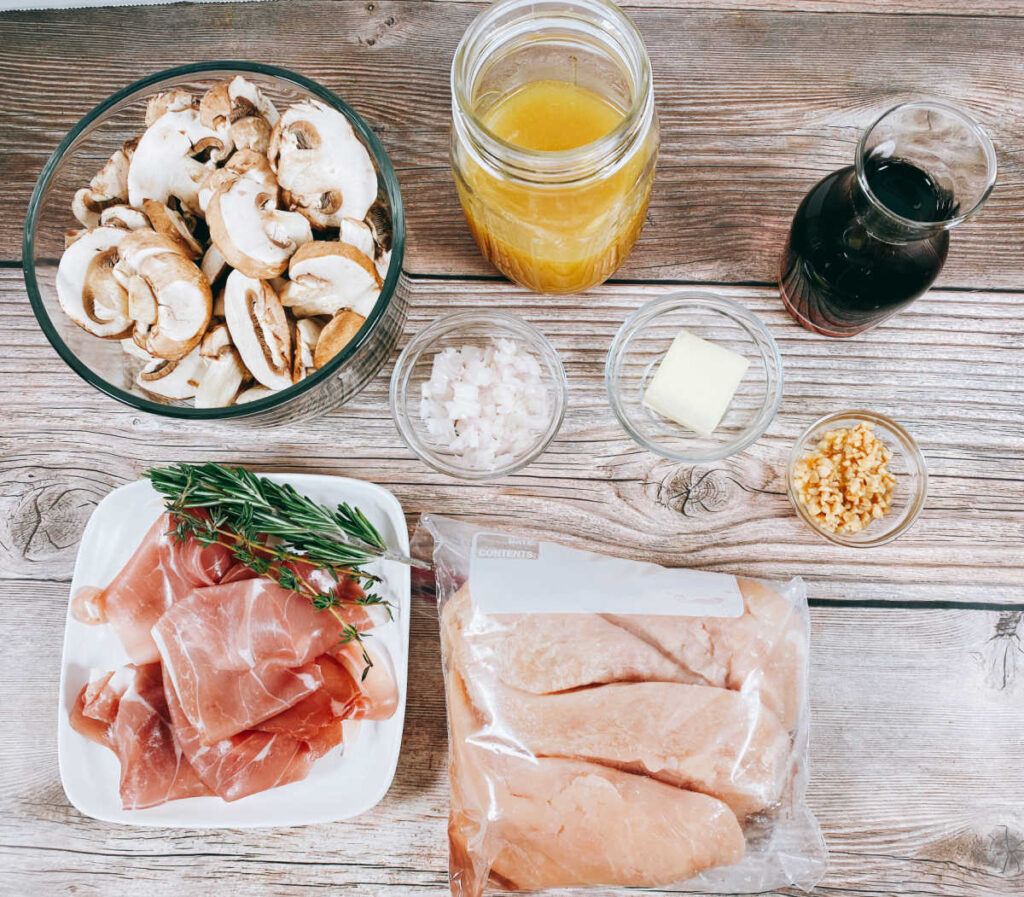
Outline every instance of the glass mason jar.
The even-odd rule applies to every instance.
[[[833,337],[850,337],[880,323],[926,292],[940,272],[947,255],[950,230],[980,210],[995,184],[996,160],[992,143],[984,130],[962,111],[944,103],[921,101],[899,105],[886,112],[862,135],[853,165],[828,175],[807,194],[796,212],[780,265],[780,292],[787,309],[805,328]]]
[[[455,182],[469,226],[485,257],[512,280],[541,293],[574,293],[606,280],[626,259],[643,226],[653,179],[659,140],[649,57],[640,35],[628,17],[609,0],[499,0],[475,19],[458,46],[452,68],[453,123],[451,157]],[[573,148],[552,151],[522,148],[499,137],[483,121],[494,107],[524,85],[554,81],[590,91],[621,113],[621,121],[603,137]]]

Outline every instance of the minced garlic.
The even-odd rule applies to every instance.
[[[828,531],[841,534],[851,534],[861,531],[874,519],[883,517],[891,508],[895,478],[886,467],[893,453],[873,434],[873,424],[861,422],[852,428],[827,431],[814,450],[797,461],[793,474],[793,481],[798,498],[818,525]]]

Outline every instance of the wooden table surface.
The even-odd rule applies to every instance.
[[[1024,4],[1019,0],[642,0],[630,8],[652,55],[663,144],[649,220],[634,253],[612,283],[580,296],[546,299],[509,285],[484,263],[466,231],[448,170],[449,67],[455,44],[482,4],[420,0],[292,0],[277,2],[14,13],[0,16],[0,664],[0,896],[157,897],[343,894],[406,897],[446,894],[446,742],[436,620],[425,597],[413,613],[407,727],[397,778],[387,798],[371,813],[349,823],[273,831],[171,831],[127,828],[86,819],[68,805],[58,779],[55,730],[58,676],[68,585],[82,528],[98,500],[154,463],[219,459],[267,470],[327,472],[367,478],[395,491],[412,527],[426,509],[519,527],[576,544],[671,564],[775,578],[805,577],[813,600],[811,803],[827,836],[831,866],[816,895],[1020,895],[1024,890],[1024,168]],[[405,450],[387,412],[387,367],[351,405],[312,423],[274,431],[230,431],[211,425],[164,424],[103,397],[69,371],[44,339],[30,311],[20,271],[20,230],[33,181],[58,140],[89,108],[132,79],[181,62],[222,58],[268,61],[308,75],[347,99],[376,129],[398,168],[409,217],[410,334],[449,308],[502,307],[536,323],[562,352],[570,382],[570,408],[560,435],[540,461],[501,482],[470,485],[436,475]],[[921,94],[942,95],[971,109],[995,139],[1001,168],[998,186],[980,217],[954,232],[949,263],[933,292],[887,324],[850,342],[829,341],[800,329],[783,311],[772,279],[788,222],[800,198],[819,177],[850,160],[859,132],[888,105]],[[694,285],[713,287],[761,314],[777,338],[785,360],[786,398],[768,433],[745,453],[717,464],[690,469],[643,453],[616,424],[605,398],[601,369],[611,337],[627,313],[650,297]],[[845,407],[872,407],[891,414],[916,434],[932,475],[928,503],[914,530],[893,544],[870,551],[841,550],[818,539],[795,518],[784,495],[784,458],[795,436],[816,416]]]

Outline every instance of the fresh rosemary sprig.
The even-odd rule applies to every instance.
[[[166,507],[175,519],[175,534],[181,541],[191,536],[206,544],[218,542],[230,548],[235,559],[254,571],[307,598],[319,610],[330,610],[342,625],[341,644],[359,643],[365,665],[364,679],[372,663],[362,638],[366,636],[345,620],[339,610],[343,604],[382,605],[391,617],[391,604],[372,592],[350,600],[340,599],[334,590],[317,589],[302,572],[302,563],[327,571],[335,582],[345,577],[368,584],[379,583],[381,578],[360,569],[362,565],[383,558],[413,563],[409,558],[391,553],[381,535],[360,510],[344,503],[333,510],[300,494],[288,484],[279,484],[238,467],[228,467],[210,462],[198,465],[181,464],[147,470],[145,475],[165,500]]]
[[[342,566],[363,564],[388,555],[387,547],[380,534],[359,510],[344,504],[333,510],[300,494],[288,484],[279,484],[238,467],[228,467],[209,462],[198,465],[179,464],[169,467],[151,469],[145,473],[159,493],[166,497],[169,510],[204,509],[218,511],[232,529],[254,538],[260,534],[274,536],[306,555],[312,563]]]

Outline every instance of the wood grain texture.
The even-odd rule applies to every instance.
[[[80,533],[99,499],[152,464],[217,459],[260,469],[337,473],[381,482],[397,494],[412,526],[429,509],[634,557],[771,578],[805,577],[813,601],[811,802],[831,850],[829,873],[813,897],[1007,897],[1024,893],[1024,443],[1024,228],[1024,2],[1000,0],[627,0],[653,58],[663,144],[650,219],[620,282],[576,297],[538,297],[506,284],[482,261],[463,224],[447,164],[450,60],[459,36],[483,5],[425,0],[280,1],[0,15],[0,423],[0,897],[270,897],[335,893],[372,897],[440,897],[446,888],[446,740],[436,618],[428,595],[420,593],[413,609],[407,730],[395,785],[376,811],[345,824],[259,832],[143,831],[93,822],[69,807],[58,780],[54,718],[67,592]],[[409,214],[410,317],[405,337],[450,308],[500,308],[520,314],[547,333],[566,362],[571,406],[560,435],[536,464],[499,482],[466,485],[435,474],[404,448],[386,408],[390,363],[355,402],[315,422],[271,432],[164,423],[108,400],[72,374],[47,343],[31,314],[18,269],[21,224],[32,185],[51,149],[87,109],[136,77],[183,62],[219,58],[264,59],[313,77],[351,102],[379,133],[397,165]],[[771,284],[790,215],[813,181],[849,161],[860,130],[894,101],[920,94],[943,94],[971,109],[993,133],[1000,157],[1000,184],[980,217],[957,231],[939,289],[889,323],[853,341],[827,341],[800,330],[783,311]],[[785,361],[786,395],[774,424],[750,450],[725,462],[693,468],[640,451],[613,419],[602,384],[605,352],[624,316],[644,301],[674,289],[669,282],[705,282],[760,314],[776,336]],[[931,472],[930,498],[916,527],[896,543],[871,551],[839,550],[797,521],[785,498],[784,461],[795,436],[821,413],[858,406],[889,412],[918,438]],[[624,897],[625,891],[598,888],[578,897]]]
[[[909,96],[940,94],[967,107],[990,129],[999,149],[1000,183],[983,213],[957,231],[941,284],[951,288],[1021,289],[1024,284],[1021,217],[1024,212],[1024,70],[1024,18],[971,16],[708,10],[691,7],[632,9],[652,55],[663,140],[649,223],[619,279],[772,282],[790,218],[802,196],[818,178],[851,161],[858,134],[883,109]],[[116,89],[141,75],[186,61],[219,58],[265,59],[313,77],[351,102],[379,133],[398,167],[409,213],[409,271],[453,276],[494,274],[477,252],[462,219],[447,164],[450,115],[449,66],[458,39],[482,6],[409,0],[335,3],[292,0],[287,3],[222,4],[13,14],[0,19],[0,63],[6,74],[0,86],[0,258],[18,259],[21,224],[33,182],[50,151],[81,115]],[[69,82],[65,62],[73,59],[77,76]],[[180,34],[189,34],[188,52],[182,53]]]
[[[830,869],[816,897],[850,894],[961,897],[1012,897],[1024,888],[1024,786],[1018,773],[1024,760],[1024,661],[1021,614],[976,611],[862,611],[817,608],[812,611],[812,732],[810,805],[821,823],[831,849]],[[15,727],[6,726],[0,740],[0,889],[1,897],[120,897],[144,892],[149,897],[196,897],[227,892],[242,897],[335,893],[374,897],[435,897],[446,892],[447,750],[436,617],[430,604],[420,603],[413,615],[407,724],[397,778],[386,799],[372,812],[348,823],[272,831],[174,831],[126,828],[85,819],[67,805],[58,781],[53,733],[60,648],[67,597],[67,584],[9,579],[0,585],[7,637],[0,658],[0,698]],[[579,893],[588,897],[623,897],[623,890],[601,888]]]
[[[605,395],[603,369],[607,348],[625,316],[644,301],[672,290],[667,286],[604,286],[580,298],[537,297],[511,285],[422,279],[412,282],[407,335],[447,310],[485,307],[512,309],[544,330],[563,357],[569,380],[569,409],[561,432],[546,454],[523,472],[495,483],[467,484],[435,473],[411,455],[394,428],[386,400],[390,364],[352,404],[308,424],[268,431],[228,429],[221,425],[166,424],[120,406],[71,374],[36,328],[17,271],[0,272],[0,386],[8,413],[0,431],[0,556],[7,575],[43,580],[69,577],[78,531],[92,504],[114,486],[135,479],[148,464],[213,458],[243,462],[256,468],[337,472],[388,484],[407,510],[411,525],[422,510],[478,517],[654,561],[771,577],[806,576],[822,598],[1024,602],[1024,448],[1021,443],[1024,348],[1020,340],[1020,297],[936,291],[866,337],[840,343],[815,337],[791,321],[773,290],[753,287],[721,288],[762,316],[776,336],[785,361],[786,388],[782,407],[766,435],[746,452],[724,462],[694,468],[660,459],[635,445],[614,418]],[[907,426],[921,444],[931,475],[930,497],[918,524],[900,540],[872,551],[842,550],[823,541],[795,517],[785,495],[784,464],[793,439],[819,415],[852,407],[877,408]]]

